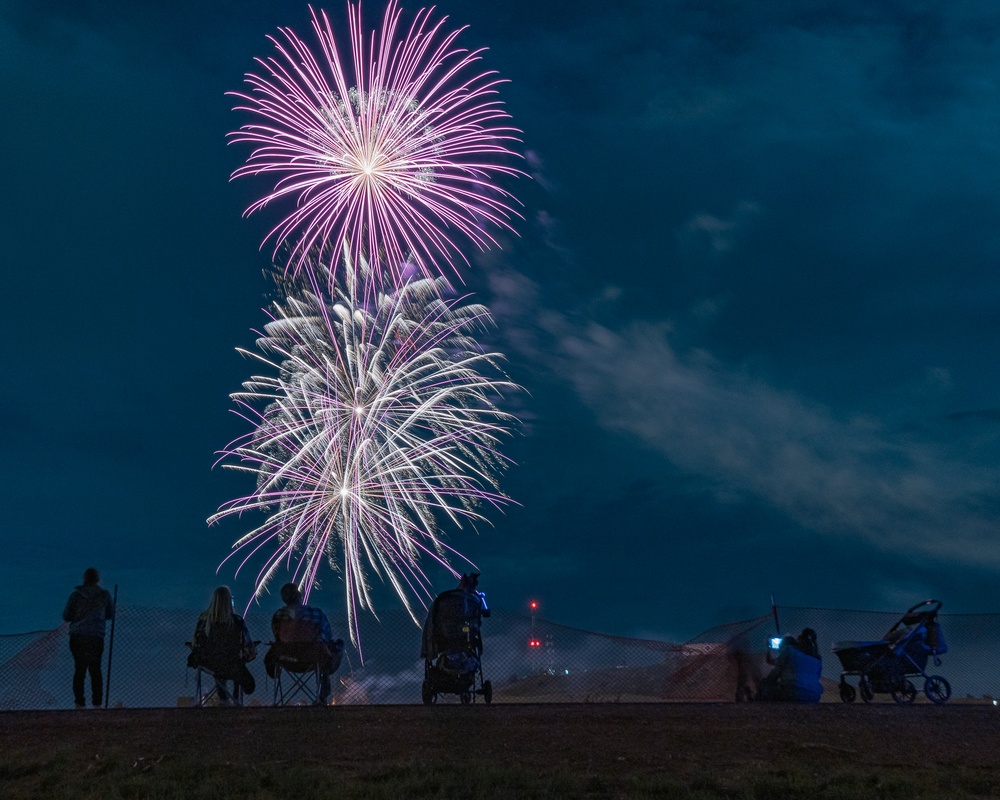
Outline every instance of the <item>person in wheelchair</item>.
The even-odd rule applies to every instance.
[[[443,592],[436,597],[428,613],[422,632],[421,658],[433,658],[460,642],[462,650],[469,649],[480,655],[482,650],[481,630],[481,620],[490,616],[484,593],[478,591],[479,573],[462,574],[457,588]]]
[[[251,694],[255,691],[255,680],[245,664],[256,657],[256,645],[251,639],[244,619],[233,611],[233,599],[229,587],[223,585],[214,590],[209,606],[199,617],[191,644],[191,652],[188,657],[188,667],[206,669],[214,676],[216,692],[221,705],[232,705],[240,693]],[[230,680],[234,683],[232,693],[227,685]]]
[[[301,593],[296,584],[287,583],[281,587],[280,596],[285,605],[274,613],[272,620],[273,641],[265,657],[265,668],[269,677],[276,678],[278,666],[300,672],[318,666],[320,681],[317,704],[328,705],[331,691],[330,675],[339,667],[344,646],[342,639],[334,639],[329,619],[321,609],[303,604]]]
[[[481,695],[488,705],[492,699],[492,683],[483,679],[481,658],[483,650],[481,631],[482,619],[491,616],[483,593],[477,590],[479,573],[462,574],[457,588],[443,592],[436,597],[430,608],[422,631],[421,654],[425,664],[422,698],[425,704],[434,703],[440,694],[458,694],[463,704],[471,702],[474,696]]]

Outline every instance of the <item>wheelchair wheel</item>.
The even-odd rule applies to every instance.
[[[484,700],[487,705],[491,704],[492,700],[492,682],[488,680],[483,683],[482,688],[482,692]]]
[[[853,703],[856,699],[856,688],[845,682],[840,684],[839,689],[840,699],[845,703]]]
[[[874,691],[868,676],[862,675],[859,681],[859,691],[861,698],[866,704],[871,703],[874,698]]]
[[[892,689],[890,693],[894,701],[899,704],[909,704],[913,703],[917,694],[917,690],[914,684],[909,679],[903,679],[903,681]]]
[[[951,688],[949,682],[941,676],[935,675],[927,676],[924,686],[924,692],[928,699],[937,704],[942,704],[948,701],[951,695]]]
[[[425,705],[433,704],[436,700],[436,695],[433,691],[429,681],[424,680],[422,684],[422,700]]]

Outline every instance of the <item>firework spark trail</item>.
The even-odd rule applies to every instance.
[[[393,0],[387,6],[380,35],[365,36],[359,6],[348,5],[350,29],[350,71],[344,66],[327,13],[311,11],[313,29],[320,43],[319,58],[290,28],[279,29],[284,41],[270,36],[278,55],[256,61],[267,75],[246,74],[249,94],[233,93],[246,104],[236,107],[261,119],[231,134],[232,140],[256,146],[245,165],[233,172],[233,178],[268,173],[279,175],[274,189],[246,209],[249,215],[278,200],[294,200],[295,208],[271,230],[276,256],[284,243],[290,247],[286,269],[294,275],[309,263],[310,254],[318,247],[322,259],[347,239],[351,257],[387,263],[398,285],[402,268],[411,260],[425,277],[435,276],[465,257],[449,235],[456,231],[483,250],[497,243],[488,230],[496,227],[511,230],[513,196],[492,181],[499,176],[524,174],[507,163],[518,154],[509,148],[521,132],[502,123],[509,118],[496,94],[501,81],[493,71],[476,71],[483,50],[468,51],[453,44],[464,28],[446,34],[442,29],[447,17],[434,22],[429,9],[420,10],[406,35],[398,36],[401,11]]]
[[[500,374],[496,354],[482,353],[472,334],[493,322],[483,306],[443,300],[444,279],[413,281],[395,292],[381,295],[370,311],[354,299],[359,284],[367,285],[364,264],[356,281],[338,282],[335,302],[325,300],[317,285],[334,281],[317,266],[310,267],[323,275],[310,290],[300,288],[273,305],[272,317],[258,343],[261,353],[244,352],[270,368],[274,376],[253,376],[233,398],[254,429],[221,452],[225,466],[256,475],[257,491],[224,504],[208,522],[249,511],[265,511],[269,518],[233,545],[241,559],[237,572],[256,556],[265,556],[255,585],[258,597],[281,564],[294,565],[294,577],[308,597],[324,559],[343,574],[352,641],[357,642],[358,609],[372,609],[368,578],[371,571],[390,583],[415,621],[413,599],[421,605],[432,595],[419,561],[425,555],[450,568],[449,555],[462,556],[442,541],[437,522],[444,517],[456,523],[485,520],[478,508],[510,502],[497,490],[497,476],[508,463],[496,448],[516,420],[493,404],[497,394],[518,388]]]

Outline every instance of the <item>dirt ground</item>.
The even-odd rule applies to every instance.
[[[708,770],[719,779],[737,782],[765,772],[792,770],[820,776],[846,771],[868,775],[962,772],[979,776],[985,798],[1000,790],[1000,709],[988,704],[904,707],[827,704],[808,706],[745,704],[515,705],[475,705],[290,708],[111,710],[0,713],[0,781],[41,754],[51,754],[67,769],[84,773],[102,760],[132,765],[135,770],[155,769],[158,764],[183,761],[248,769],[268,765],[320,764],[346,779],[371,773],[372,765],[410,767],[447,761],[472,767],[477,764],[511,764],[540,775],[556,766],[574,773],[602,775],[610,782],[668,774],[680,781],[695,781]]]

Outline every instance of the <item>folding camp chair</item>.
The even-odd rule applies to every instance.
[[[277,641],[272,642],[264,663],[270,662],[269,672],[275,678],[274,695],[274,705],[287,705],[294,698],[299,696],[313,704],[320,704],[324,699],[324,689],[329,692],[329,676],[339,665],[339,653],[334,657],[331,647],[336,648],[338,644],[324,642],[321,637],[321,624],[315,619],[286,618],[280,621],[276,633]]]
[[[206,666],[196,666],[195,674],[196,707],[205,707],[211,705],[212,698],[218,698],[218,691],[215,674]],[[243,705],[243,691],[240,682],[233,680],[234,687],[232,695],[232,705],[239,707]],[[211,687],[206,692],[203,677],[207,679],[207,685]],[[220,700],[217,704],[222,704]]]
[[[218,700],[217,675],[211,668],[203,664],[193,662],[189,655],[188,667],[195,669],[195,686],[196,700],[195,707],[201,708],[212,705],[212,697]],[[243,690],[239,681],[234,674],[223,679],[233,681],[232,706],[243,706]],[[193,646],[191,642],[185,642],[186,646],[193,651]],[[222,704],[220,699],[217,704]],[[206,685],[210,687],[206,689]]]
[[[322,678],[321,660],[322,662],[321,644],[317,642],[278,642],[272,644],[274,664],[274,690],[273,705],[278,706],[289,705],[297,697],[310,704],[319,705],[321,696]]]

